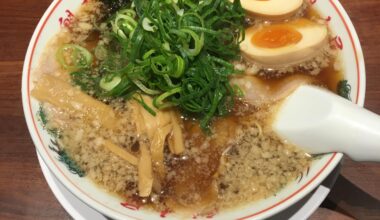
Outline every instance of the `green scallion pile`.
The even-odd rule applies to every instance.
[[[229,84],[228,77],[233,74],[237,73],[230,61],[239,58],[239,45],[244,29],[244,13],[239,0],[232,2],[228,0],[144,0],[120,1],[104,1],[111,13],[100,26],[101,38],[107,39],[106,43],[99,43],[93,52],[78,45],[68,44],[59,49],[57,57],[62,66],[71,72],[72,81],[83,90],[100,99],[109,98],[132,98],[142,101],[138,94],[146,94],[154,97],[153,105],[159,109],[178,107],[185,114],[199,119],[201,127],[207,130],[213,117],[226,115],[232,107],[235,94],[235,89]]]

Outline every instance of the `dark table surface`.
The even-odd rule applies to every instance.
[[[48,186],[43,176],[36,156],[35,149],[28,132],[24,118],[21,101],[21,78],[23,62],[28,43],[35,27],[43,13],[51,2],[51,0],[0,0],[0,6],[0,219],[71,219],[55,198]],[[380,219],[380,164],[372,163],[360,163],[345,159],[342,168],[341,175],[329,196],[311,219]],[[364,50],[367,72],[367,93],[365,107],[374,112],[380,114],[380,6],[380,0],[340,0],[350,16],[356,28]]]

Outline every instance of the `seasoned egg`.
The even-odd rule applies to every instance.
[[[284,19],[293,15],[302,7],[304,0],[241,0],[242,7],[246,10],[249,15],[256,17],[262,17],[272,19]]]
[[[292,22],[255,27],[248,28],[245,34],[245,38],[240,47],[243,57],[248,61],[252,61],[266,67],[273,67],[293,65],[301,63],[314,57],[320,54],[325,45],[328,44],[328,29],[326,25],[319,24],[306,19],[299,19]]]

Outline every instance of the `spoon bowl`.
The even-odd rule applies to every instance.
[[[307,85],[303,85],[298,88],[288,97],[284,100],[274,121],[273,128],[280,136],[291,143],[300,147],[310,154],[318,154],[334,152],[341,152],[346,154],[356,161],[375,161],[380,162],[380,116],[354,104],[347,100],[328,91],[318,87]]]

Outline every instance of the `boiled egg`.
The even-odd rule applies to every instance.
[[[246,11],[250,15],[256,17],[262,17],[272,19],[284,19],[293,15],[303,6],[304,0],[240,0],[242,6]]]
[[[248,61],[252,61],[265,67],[271,67],[292,65],[304,62],[320,54],[320,53],[328,43],[328,29],[326,25],[317,23],[306,19],[298,19],[288,23],[257,26],[248,28],[245,33],[245,39],[240,45],[240,49],[244,58]]]

